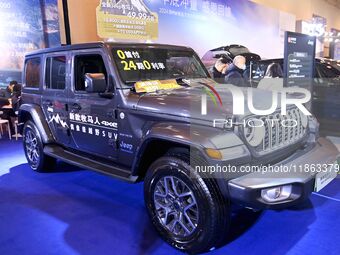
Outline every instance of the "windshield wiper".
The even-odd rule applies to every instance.
[[[183,83],[183,80],[187,80],[198,79],[204,79],[208,77],[202,76],[193,77],[181,76],[183,77],[178,77],[174,79],[177,81],[182,81]]]
[[[115,89],[122,90],[129,90],[133,92],[136,92],[135,87],[133,86],[129,87],[127,87],[119,88],[118,87]]]

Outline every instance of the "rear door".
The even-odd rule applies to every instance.
[[[70,134],[68,116],[68,92],[69,78],[66,73],[69,73],[69,64],[70,54],[62,52],[64,53],[55,53],[46,55],[44,59],[44,70],[42,102],[43,111],[48,121],[48,124],[57,142],[64,145],[68,145],[70,142]]]
[[[108,158],[113,160],[117,158],[118,138],[118,127],[115,110],[116,109],[115,98],[106,98],[101,96],[97,93],[87,93],[85,90],[85,74],[98,73],[105,74],[107,85],[107,91],[113,91],[113,81],[110,80],[109,64],[105,57],[105,53],[100,49],[93,49],[84,51],[74,51],[72,54],[72,83],[69,100],[69,109],[70,131],[74,145],[74,149],[95,155],[101,157]]]

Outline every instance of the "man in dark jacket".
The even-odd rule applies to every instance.
[[[18,84],[17,81],[11,81],[7,87],[4,94],[5,94],[4,97],[8,99],[12,97],[13,90],[14,86]]]
[[[13,93],[11,99],[12,108],[14,113],[15,113],[19,110],[21,97],[21,92],[22,88],[20,84],[16,84],[13,89]]]
[[[222,57],[218,59],[215,64],[212,71],[213,79],[218,82],[220,82],[224,80],[226,74],[226,70],[227,70],[229,65],[231,61],[228,61],[226,58]]]
[[[233,61],[233,63],[229,68],[227,71],[225,78],[225,83],[234,85],[240,87],[246,87],[247,85],[243,76],[243,74],[246,68],[246,61],[245,57],[241,56],[236,56]]]
[[[1,119],[4,119],[9,121],[9,125],[11,130],[11,133],[14,134],[15,130],[14,125],[15,127],[14,120],[15,122],[16,113],[19,109],[21,96],[21,85],[20,85],[16,82],[11,85],[11,84],[8,86],[6,91],[11,92],[11,97],[9,98],[1,98],[7,102],[5,104],[1,99],[0,102],[0,106],[4,108],[1,109],[2,114],[0,116]]]

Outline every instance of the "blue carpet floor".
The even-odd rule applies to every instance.
[[[20,254],[55,255],[83,254],[88,255],[117,254],[180,254],[161,240],[154,231],[147,217],[143,202],[143,184],[132,185],[115,180],[109,177],[60,163],[56,172],[40,174],[31,171],[24,158],[21,142],[0,140],[0,255]],[[340,180],[335,180],[319,194],[327,197],[313,194],[309,201],[299,207],[281,211],[267,211],[261,214],[256,214],[241,209],[234,217],[229,244],[209,254],[221,254],[328,254],[340,254],[339,232],[340,228]]]

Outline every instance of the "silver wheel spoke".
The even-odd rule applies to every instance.
[[[171,177],[172,190],[173,190],[175,195],[178,196],[179,196],[178,192],[177,191],[177,187],[178,183],[177,181],[177,186],[174,179],[174,177]]]
[[[157,206],[158,208],[156,209],[162,208],[160,209],[168,210],[168,207],[164,205],[158,201],[155,201],[156,208]]]
[[[180,214],[180,218],[179,218],[178,222],[187,234],[190,234],[191,232],[186,226],[184,222],[183,221],[183,214]]]
[[[31,138],[31,132],[29,131],[28,133],[27,131],[26,138],[27,143],[30,143],[32,139]]]
[[[174,219],[169,225],[169,230],[172,232],[174,232],[175,227],[178,222],[178,220]]]
[[[37,146],[37,139],[35,138],[33,139],[32,140],[32,144],[33,146]]]
[[[33,152],[31,149],[28,153],[29,158],[32,162],[33,158]]]
[[[167,196],[164,194],[160,194],[162,193],[159,192],[155,193],[155,196],[158,196],[164,198]]]
[[[190,191],[188,192],[186,192],[179,195],[179,197],[184,198],[182,197],[192,196],[192,192]]]
[[[168,195],[169,193],[169,189],[168,185],[167,178],[165,178],[164,177],[163,182],[161,182],[163,185],[165,190],[165,194]]]
[[[33,152],[34,156],[34,158],[37,160],[39,156],[37,150],[34,150],[34,154]]]
[[[184,215],[186,218],[188,222],[192,229],[194,229],[196,227],[194,223],[192,221],[190,217],[185,213],[184,214]]]
[[[188,211],[189,209],[195,206],[196,206],[196,202],[192,202],[194,203],[191,203],[184,208],[184,212]]]

